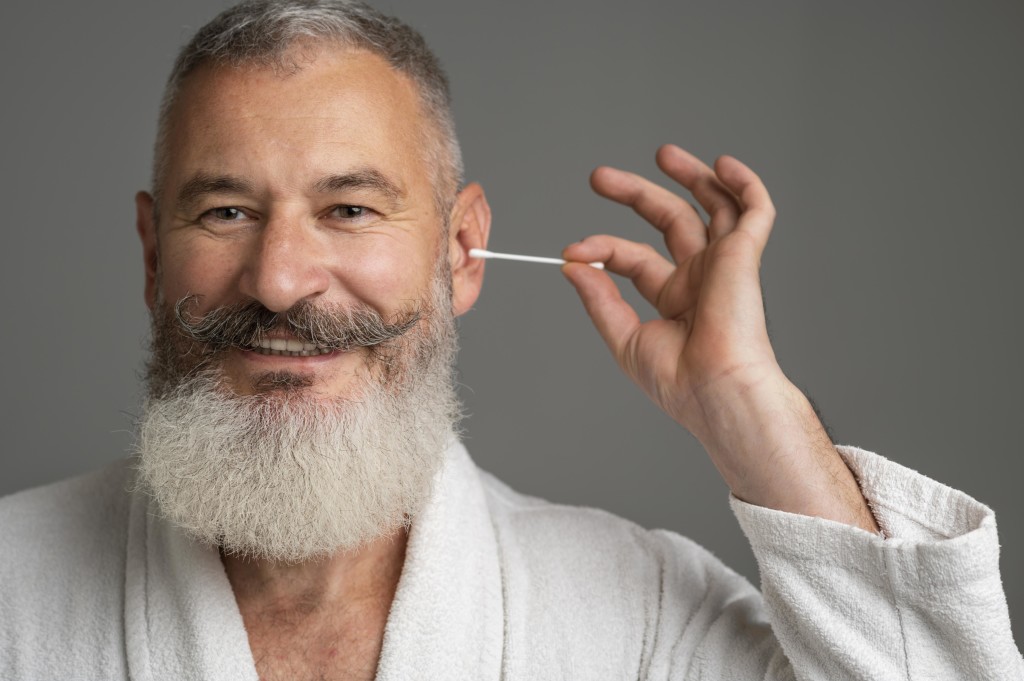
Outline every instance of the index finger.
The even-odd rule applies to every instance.
[[[592,188],[601,196],[630,207],[639,215],[664,234],[666,245],[671,256],[676,262],[680,262],[706,247],[708,241],[706,225],[691,204],[677,195],[639,175],[603,165],[593,171],[590,179]]]

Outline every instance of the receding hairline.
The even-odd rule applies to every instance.
[[[192,72],[203,66],[269,67],[283,73],[300,70],[310,56],[325,48],[359,50],[376,55],[412,84],[420,108],[423,136],[421,155],[427,160],[438,213],[447,216],[464,181],[462,156],[455,130],[449,82],[441,63],[419,32],[399,19],[375,9],[361,0],[244,0],[222,12],[198,29],[179,52],[166,82],[160,105],[151,186],[158,208],[166,168],[168,123],[175,110],[180,91]]]

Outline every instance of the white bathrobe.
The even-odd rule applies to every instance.
[[[887,539],[837,523],[769,510],[732,500],[732,507],[758,558],[764,596],[694,543],[669,531],[649,531],[599,510],[561,506],[519,494],[475,466],[463,447],[453,444],[429,505],[414,521],[399,586],[387,622],[377,678],[386,680],[693,679],[886,679],[974,679],[996,681],[1024,680],[1024,665],[1013,641],[998,569],[998,545],[993,512],[971,498],[877,456],[851,448],[840,449],[862,485]],[[157,515],[149,499],[126,492],[133,476],[124,461],[96,473],[0,499],[0,679],[257,680],[243,622],[217,551],[192,542]]]

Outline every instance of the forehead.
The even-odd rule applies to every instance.
[[[423,163],[427,131],[418,92],[411,80],[391,67],[383,58],[363,50],[324,49],[301,53],[296,70],[287,71],[259,65],[227,66],[202,66],[185,78],[168,119],[165,187],[196,171],[251,175],[278,174],[277,180],[344,170],[343,166],[370,165],[395,172]]]

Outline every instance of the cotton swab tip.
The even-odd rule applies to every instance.
[[[500,259],[549,264],[556,264],[561,265],[566,263],[565,259],[503,253],[499,253],[477,248],[471,248],[469,252],[469,256],[474,258],[489,259]],[[593,262],[588,264],[596,269],[604,269],[604,262]]]

